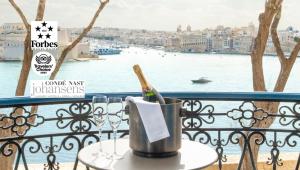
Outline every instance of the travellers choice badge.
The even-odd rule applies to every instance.
[[[54,57],[51,53],[44,51],[43,51],[35,54],[32,59],[31,66],[35,73],[39,75],[44,76],[50,75],[53,71],[56,65],[56,62]]]
[[[56,21],[32,21],[31,24],[31,46],[32,50],[42,50],[49,49],[47,50],[57,49],[58,46],[57,39],[58,25]]]

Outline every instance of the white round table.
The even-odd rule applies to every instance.
[[[164,158],[146,158],[134,155],[129,145],[129,139],[117,139],[117,154],[123,155],[123,159],[117,160],[112,160],[107,158],[99,153],[99,143],[92,144],[81,149],[78,154],[78,158],[81,162],[89,167],[99,170],[107,169],[120,170],[176,170],[195,169],[199,169],[204,168],[212,164],[216,161],[218,157],[216,151],[208,146],[197,142],[186,140],[182,140],[182,146],[177,155],[172,157]],[[113,140],[109,140],[107,141],[102,141],[102,147],[104,152],[111,153],[113,152]]]

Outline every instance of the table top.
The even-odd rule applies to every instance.
[[[100,170],[104,169],[123,170],[173,170],[198,169],[206,167],[212,164],[216,161],[218,157],[216,151],[208,146],[197,142],[186,140],[182,140],[182,144],[181,148],[176,156],[165,158],[146,158],[134,155],[129,145],[129,139],[117,139],[117,153],[123,156],[125,158],[118,160],[112,160],[100,155],[99,152],[99,143],[92,144],[81,149],[78,155],[78,159],[84,164],[95,169]],[[106,141],[102,141],[102,145],[103,151],[109,153],[113,153],[113,140],[108,140]]]

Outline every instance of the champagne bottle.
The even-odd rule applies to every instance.
[[[158,91],[149,84],[145,78],[141,69],[138,64],[133,66],[134,71],[138,78],[142,88],[143,98],[146,101],[153,102],[157,102],[157,101],[161,104],[165,104],[165,100],[164,99]]]

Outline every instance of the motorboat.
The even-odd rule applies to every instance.
[[[197,84],[205,84],[211,82],[213,82],[205,77],[202,77],[196,80],[190,80],[194,83]]]

